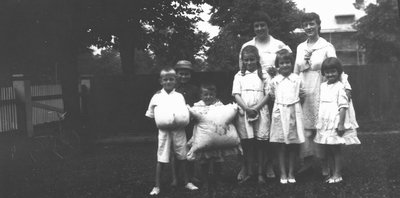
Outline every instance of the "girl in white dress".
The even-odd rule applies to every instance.
[[[326,77],[327,81],[321,84],[320,91],[320,99],[317,123],[316,125],[317,131],[314,142],[325,147],[326,153],[330,163],[329,167],[332,172],[330,177],[325,181],[328,183],[338,183],[343,180],[341,173],[342,164],[341,160],[342,156],[341,149],[342,144],[348,145],[355,144],[360,144],[357,134],[356,128],[358,127],[355,117],[354,111],[348,111],[353,109],[352,104],[345,92],[345,85],[340,81],[340,77],[343,71],[340,61],[337,58],[331,57],[324,60],[322,64],[321,73]]]
[[[302,109],[300,102],[301,98],[305,96],[300,77],[296,74],[292,73],[293,69],[293,62],[294,62],[292,54],[286,50],[282,50],[277,53],[276,66],[278,69],[278,75],[271,80],[270,85],[270,95],[276,99],[272,113],[270,142],[275,142],[277,147],[280,171],[281,175],[280,183],[283,184],[292,183],[296,183],[294,175],[295,159],[298,152],[299,144],[304,142],[304,133]],[[287,159],[288,163],[286,165],[286,153],[288,153]],[[288,166],[288,172],[286,169]]]
[[[232,94],[240,107],[236,122],[236,128],[241,139],[241,145],[243,149],[243,157],[242,168],[238,178],[240,182],[248,180],[253,173],[252,168],[254,165],[254,156],[257,151],[258,175],[258,183],[264,183],[265,181],[262,175],[264,158],[268,143],[269,137],[269,132],[270,124],[268,107],[265,105],[268,99],[267,82],[263,77],[260,62],[260,57],[257,48],[250,45],[243,48],[241,55],[244,69],[242,69],[235,75],[232,90]]]

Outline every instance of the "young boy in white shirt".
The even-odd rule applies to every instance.
[[[158,140],[157,161],[155,181],[155,186],[150,193],[150,195],[158,195],[160,192],[160,180],[162,169],[165,164],[170,162],[171,153],[177,159],[174,168],[177,170],[182,170],[185,184],[185,188],[191,190],[197,190],[198,188],[194,185],[188,181],[186,170],[186,159],[187,149],[186,145],[187,141],[184,127],[177,129],[164,130],[166,129],[159,129],[158,136]],[[154,118],[154,110],[158,107],[162,106],[166,107],[171,106],[181,105],[186,106],[185,101],[183,95],[175,91],[176,79],[176,73],[174,69],[170,68],[166,68],[160,71],[160,83],[163,88],[154,95],[151,100],[147,111],[145,115],[150,118]]]

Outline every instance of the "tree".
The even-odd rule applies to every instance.
[[[370,4],[366,9],[367,15],[361,18],[356,22],[355,27],[358,31],[356,37],[361,45],[365,48],[367,61],[371,63],[395,61],[400,61],[400,20],[399,11],[396,0],[382,0],[377,4]]]
[[[201,10],[190,5],[190,1],[197,4],[204,3],[199,0],[189,1],[181,0],[170,1],[166,0],[41,0],[34,1],[27,0],[9,0],[0,2],[0,26],[7,27],[5,31],[0,31],[2,47],[2,56],[4,56],[4,65],[14,65],[15,70],[29,75],[35,73],[39,68],[57,65],[63,91],[65,109],[70,113],[69,125],[74,126],[79,125],[79,119],[78,69],[77,62],[79,53],[86,51],[88,46],[95,44],[102,46],[113,46],[120,51],[122,69],[125,74],[131,77],[135,75],[134,62],[134,54],[136,48],[152,47],[157,56],[164,50],[158,50],[157,46],[172,46],[184,35],[186,40],[196,41],[194,45],[179,45],[165,55],[173,54],[178,50],[185,52],[184,57],[192,56],[201,43],[200,39],[204,39],[204,34],[197,36],[193,24],[200,19],[196,17],[189,17],[189,14],[196,14]],[[172,35],[173,39],[165,39],[165,30],[173,30]],[[115,43],[111,42],[112,36],[116,36]]]
[[[291,0],[236,0],[230,1],[226,0],[222,0],[213,4],[213,13],[210,20],[211,24],[221,27],[221,30],[218,36],[214,38],[207,53],[209,65],[212,65],[214,70],[236,70],[238,63],[238,57],[240,49],[243,43],[251,39],[254,35],[252,26],[250,23],[249,18],[255,10],[261,10],[267,12],[270,16],[272,20],[272,25],[269,27],[271,35],[283,41],[291,47],[291,49],[295,50],[298,43],[296,36],[290,33],[297,27],[299,27],[299,17],[302,13]]]

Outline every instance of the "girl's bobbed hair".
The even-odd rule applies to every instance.
[[[258,50],[255,46],[251,45],[248,45],[244,47],[241,52],[241,58],[243,62],[244,53],[245,54],[252,54],[256,57],[257,61],[257,65],[258,75],[260,79],[263,79],[262,68],[260,62],[260,58]],[[244,76],[247,69],[243,63],[241,70],[242,75]]]
[[[291,53],[286,49],[282,49],[277,52],[276,51],[275,67],[278,68],[279,68],[279,61],[282,60],[290,60],[290,61],[293,67],[294,63],[294,58],[292,53]]]
[[[336,69],[337,73],[338,71],[339,77],[343,72],[343,68],[341,62],[335,57],[328,57],[322,62],[321,71],[322,75],[325,76],[325,72],[328,70],[332,69]]]
[[[252,26],[255,22],[259,22],[261,21],[266,22],[269,27],[271,23],[272,22],[270,17],[266,12],[260,11],[256,11],[250,16],[250,21]]]

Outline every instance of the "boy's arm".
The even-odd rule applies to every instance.
[[[156,104],[157,99],[156,95],[153,95],[153,96],[150,101],[148,108],[145,114],[146,117],[150,118],[154,118],[154,108],[158,105]]]

